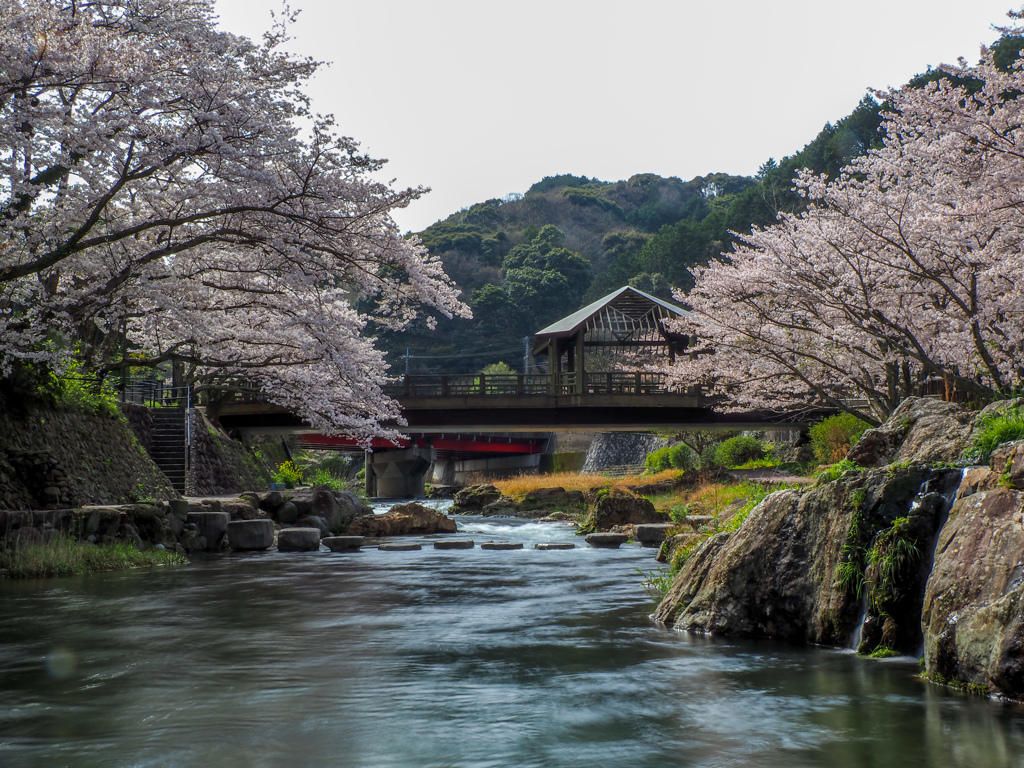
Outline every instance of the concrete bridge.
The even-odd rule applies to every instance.
[[[731,430],[803,427],[813,414],[790,419],[771,412],[723,413],[700,387],[670,389],[666,374],[647,371],[684,354],[691,339],[673,330],[674,322],[689,314],[682,308],[626,285],[536,333],[533,353],[522,374],[407,375],[384,391],[398,401],[407,424],[400,429],[409,437],[403,445],[374,445],[366,458],[367,493],[385,496],[420,496],[428,470],[436,482],[448,480],[456,464],[481,471],[526,470],[537,466],[549,433],[563,431]],[[266,403],[237,401],[218,407],[218,419],[227,428],[250,433],[303,435],[302,443],[316,448],[356,449],[354,441],[310,434],[311,430],[286,410]],[[612,370],[589,370],[604,364]]]
[[[617,372],[586,373],[582,382],[570,373],[487,376],[482,374],[407,376],[386,390],[398,402],[409,425],[400,428],[408,437],[397,445],[377,440],[366,454],[366,487],[370,495],[404,497],[421,495],[427,478],[435,482],[453,482],[458,474],[471,472],[526,471],[537,468],[551,432],[565,431],[732,430],[803,428],[816,414],[803,414],[798,419],[768,412],[726,413],[714,409],[714,401],[696,388],[683,392],[670,391],[663,373]],[[217,411],[222,426],[242,433],[296,435],[301,446],[314,449],[361,450],[354,439],[317,434],[295,416],[279,406],[255,401],[237,401],[223,404]]]

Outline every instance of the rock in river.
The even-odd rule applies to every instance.
[[[437,533],[455,533],[457,529],[455,521],[432,509],[415,502],[393,506],[390,511],[382,515],[360,517],[354,520],[347,530],[349,534],[377,537],[384,537],[400,535],[423,535]]]
[[[273,522],[268,519],[253,519],[249,520],[237,520],[227,523],[227,535],[229,543],[232,549],[241,551],[264,550],[272,546],[274,538],[274,529]]]
[[[474,540],[438,540],[433,543],[434,549],[441,550],[454,550],[473,549],[475,545]]]
[[[316,528],[286,528],[280,530],[278,534],[278,551],[285,552],[318,551],[320,546],[321,532]]]
[[[322,539],[321,543],[328,547],[332,552],[353,551],[358,551],[364,543],[364,537],[360,536],[344,535],[346,536],[330,536]]]
[[[621,544],[626,542],[628,538],[625,534],[615,533],[592,533],[585,536],[585,541],[592,546],[604,548],[618,548]]]

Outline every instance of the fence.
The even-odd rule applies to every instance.
[[[433,398],[475,396],[494,396],[521,397],[553,395],[645,395],[669,393],[667,375],[662,373],[632,372],[585,372],[582,389],[579,385],[580,374],[576,372],[554,374],[500,374],[494,375],[476,374],[454,375],[408,375],[398,382],[385,387],[385,392],[394,397],[417,398]],[[686,394],[699,394],[699,388],[690,388]]]

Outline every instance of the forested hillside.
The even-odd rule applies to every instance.
[[[802,150],[780,162],[768,158],[755,178],[713,173],[688,180],[645,173],[612,183],[573,174],[547,177],[524,193],[477,203],[420,232],[423,243],[443,260],[447,273],[457,282],[474,311],[474,320],[439,320],[436,330],[428,330],[424,322],[403,333],[381,332],[380,339],[397,374],[405,370],[404,354],[410,350],[409,372],[470,372],[501,359],[521,371],[525,337],[626,283],[668,299],[671,287],[690,288],[690,269],[730,249],[732,234],[773,222],[779,210],[796,210],[802,201],[791,189],[791,179],[801,167],[834,176],[852,158],[879,143],[880,105],[867,95],[848,117],[828,125]]]

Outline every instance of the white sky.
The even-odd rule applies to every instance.
[[[330,62],[310,87],[315,110],[336,115],[339,131],[358,140],[372,156],[390,159],[385,174],[400,187],[425,185],[434,191],[394,216],[403,230],[417,231],[467,205],[525,189],[548,174],[571,173],[613,181],[646,172],[686,179],[713,172],[752,175],[769,156],[779,159],[802,148],[826,124],[850,113],[867,89],[900,85],[929,66],[963,57],[975,62],[980,44],[996,40],[991,24],[1005,24],[1011,0],[860,0],[846,3],[823,0],[634,0],[628,3],[603,0],[360,0],[291,0],[301,12],[287,50]],[[270,10],[280,8],[280,0],[216,0],[223,29],[257,38],[270,24]]]

